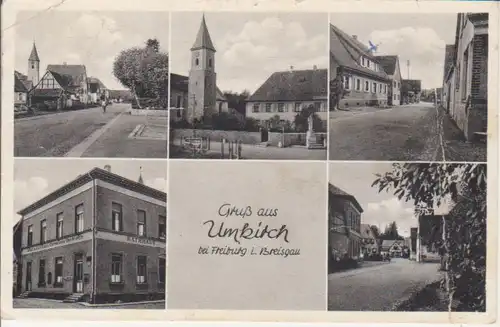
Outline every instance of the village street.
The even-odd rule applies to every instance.
[[[396,161],[486,161],[486,144],[471,144],[461,140],[456,128],[444,114],[431,103],[420,103],[400,106],[387,109],[373,108],[351,109],[347,111],[340,111],[330,112],[329,133],[329,160],[373,160]]]
[[[419,263],[405,259],[394,259],[389,263],[384,263],[367,267],[363,267],[343,272],[330,274],[328,277],[328,310],[331,311],[389,311],[395,303],[416,290],[440,279],[439,264],[435,263]]]
[[[131,104],[122,104],[116,103],[107,107],[107,113],[102,113],[101,107],[74,111],[69,111],[18,119],[14,123],[14,155],[20,157],[47,157],[51,156],[84,157],[99,157],[166,158],[167,146],[166,138],[167,118],[161,117],[131,116],[128,112]],[[141,131],[142,135],[132,136],[133,131]]]

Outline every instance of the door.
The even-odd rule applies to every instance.
[[[268,130],[265,128],[261,128],[261,142],[267,142],[268,140]]]
[[[74,268],[74,282],[73,291],[76,293],[83,293],[83,258],[81,254],[77,255],[75,255]]]
[[[27,262],[26,269],[26,291],[31,291],[32,289],[32,262]]]

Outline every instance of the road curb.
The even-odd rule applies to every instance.
[[[78,302],[80,305],[88,307],[111,307],[124,306],[133,305],[150,304],[163,303],[166,301],[164,300],[157,300],[155,301],[149,301],[133,302],[119,303],[99,304],[93,304],[82,302]]]
[[[426,289],[440,283],[440,281],[434,281],[432,282],[427,283],[424,285],[416,288],[409,294],[408,295],[401,298],[394,303],[391,308],[390,311],[410,311],[404,309],[407,308],[411,306],[411,305],[420,294]]]

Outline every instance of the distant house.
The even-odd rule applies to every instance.
[[[98,78],[94,77],[89,77],[88,80],[88,87],[90,100],[88,100],[92,103],[98,103],[101,98],[101,96],[104,96],[107,100],[109,97],[109,91],[106,87]]]
[[[383,66],[367,47],[358,40],[356,35],[349,35],[334,25],[330,25],[330,76],[331,94],[335,93],[337,83],[342,83],[343,88],[346,93],[339,102],[339,108],[370,106],[383,106],[387,105],[388,95],[391,84],[391,79],[384,70]],[[331,110],[335,110],[333,100],[330,104]]]
[[[486,133],[487,129],[488,67],[488,13],[459,13],[457,17],[456,33],[454,46],[446,49],[450,57],[453,50],[452,63],[445,65],[444,88],[446,95],[445,103],[447,110],[458,126],[463,132],[466,139],[470,140],[479,135]]]
[[[380,63],[384,70],[391,80],[391,86],[389,87],[388,98],[388,104],[393,106],[397,106],[401,104],[401,83],[402,79],[401,74],[399,60],[398,56],[393,55],[391,56],[376,56],[376,58]]]
[[[108,90],[109,96],[112,99],[124,101],[131,101],[133,98],[133,96],[130,90]]]
[[[18,76],[15,72],[14,77],[14,104],[15,108],[28,105],[28,90],[26,86]]]
[[[420,98],[422,90],[421,84],[421,80],[415,80],[403,79],[402,81],[402,85],[401,94],[404,103],[416,103],[420,102]]]
[[[170,82],[171,86],[170,91],[170,120],[179,120],[186,119],[186,108],[188,104],[188,99],[189,77],[177,74],[170,73]],[[224,95],[218,87],[216,87],[216,113],[221,113],[223,112],[232,113],[235,111],[228,107],[228,102]]]
[[[373,230],[369,224],[361,224],[360,229],[360,233],[362,240],[361,252],[366,255],[373,254],[378,254],[379,252],[379,248],[376,235],[374,234]]]
[[[77,104],[86,104],[90,103],[90,99],[87,80],[86,67],[83,65],[70,65],[65,64],[61,65],[48,65],[46,72],[40,80],[35,86],[32,92],[32,97],[33,103],[50,102],[56,109],[62,109],[73,106]]]
[[[394,257],[401,257],[403,254],[403,250],[405,247],[405,241],[403,240],[383,240],[380,251],[383,254],[388,254]]]
[[[328,111],[327,104],[328,97],[327,92],[328,83],[327,70],[315,68],[307,70],[293,70],[277,72],[273,73],[248,99],[246,105],[246,117],[253,118],[257,120],[262,127],[269,128],[271,123],[270,119],[279,116],[281,126],[287,123],[293,124],[295,120],[295,116],[301,112],[305,108],[312,106],[319,118],[323,121],[326,128]]]
[[[361,216],[363,209],[353,195],[349,194],[332,184],[329,184],[328,204],[329,206],[328,214],[329,218],[328,248],[329,261],[335,261],[344,258],[358,259],[362,249]]]

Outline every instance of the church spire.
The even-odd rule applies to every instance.
[[[215,52],[216,51],[211,39],[205,20],[205,17],[203,13],[202,19],[198,33],[195,41],[191,49],[191,50],[204,49],[209,49]]]
[[[142,165],[140,168],[140,175],[139,173],[138,183],[143,184],[144,184],[143,178],[142,175]]]
[[[29,61],[35,61],[39,62],[40,61],[37,50],[36,46],[34,41],[33,40],[33,45],[31,53],[29,59]]]

